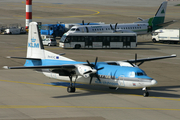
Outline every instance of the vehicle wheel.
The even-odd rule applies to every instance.
[[[49,42],[48,46],[51,46]]]
[[[67,92],[72,93],[70,92],[75,92],[76,88],[75,90],[75,87],[68,86],[67,88]]]
[[[151,40],[155,43],[157,42],[156,39]]]
[[[172,42],[168,41],[167,40],[167,44],[170,44]]]
[[[174,42],[174,44],[178,44],[178,42]]]
[[[77,44],[75,45],[75,49],[80,49],[81,45]]]
[[[144,97],[148,97],[149,96],[149,92],[144,92],[143,95]]]

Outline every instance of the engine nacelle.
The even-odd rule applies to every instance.
[[[89,73],[85,74],[84,73],[90,70],[92,71],[92,68],[90,66],[80,65],[76,65],[76,70],[75,71],[77,75],[80,75],[86,78],[90,77],[89,76]]]

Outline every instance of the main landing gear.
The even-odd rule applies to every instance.
[[[149,95],[148,88],[146,87],[145,86],[142,90],[144,91],[143,95],[144,97],[148,97]]]
[[[67,92],[71,93],[76,91],[75,84],[76,81],[78,77],[77,75],[73,84],[72,81],[72,76],[69,76],[70,80],[70,86],[67,87]]]

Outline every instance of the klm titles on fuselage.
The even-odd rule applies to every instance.
[[[31,39],[31,43],[28,43],[28,47],[35,48],[39,48],[39,43],[35,43],[36,41],[36,39],[32,38]]]

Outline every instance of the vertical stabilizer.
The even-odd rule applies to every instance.
[[[46,58],[44,56],[44,51],[43,51],[44,49],[41,38],[39,34],[39,30],[37,26],[37,22],[31,22],[29,25],[28,39],[27,48],[27,58],[38,58],[42,59]]]
[[[46,50],[44,50],[44,47],[42,43],[42,39],[41,39],[39,31],[37,22],[31,22],[29,25],[28,41],[27,46],[27,56],[25,57],[29,58],[42,59],[47,59],[60,60],[73,61],[73,60],[62,56]]]
[[[150,27],[151,25],[154,31],[155,30],[160,28],[162,27],[157,25],[160,24],[164,23],[166,11],[167,5],[167,1],[166,1],[162,3],[159,8],[156,14],[155,13],[155,17],[151,18],[150,18],[149,23]]]

